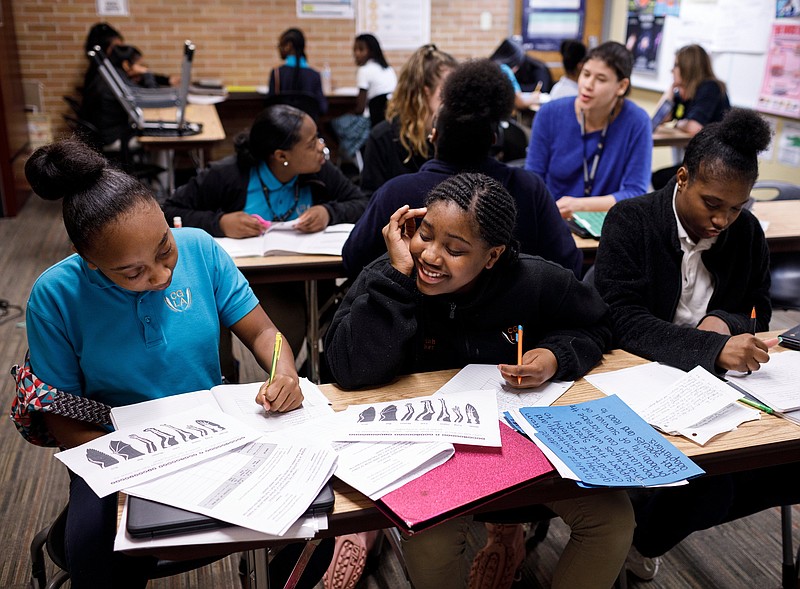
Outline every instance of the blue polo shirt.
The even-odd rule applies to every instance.
[[[298,176],[293,177],[288,183],[282,184],[272,173],[267,165],[263,162],[251,168],[244,211],[248,214],[257,214],[267,221],[281,220],[288,221],[296,218],[313,204],[311,190],[308,186],[298,187]]]
[[[34,284],[27,306],[27,331],[33,371],[41,380],[66,392],[91,398],[115,407],[190,391],[207,389],[221,382],[219,359],[219,324],[233,325],[258,305],[258,300],[228,254],[205,231],[187,228],[173,231],[178,252],[178,260],[170,286],[164,291],[133,292],[117,286],[99,271],[91,269],[77,253],[46,270]]]

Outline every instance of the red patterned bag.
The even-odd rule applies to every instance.
[[[14,365],[10,370],[16,384],[16,393],[9,416],[19,432],[27,441],[35,445],[55,447],[59,445],[45,425],[41,414],[48,412],[87,422],[103,425],[110,424],[110,406],[82,397],[62,392],[48,385],[35,376],[32,372],[28,352],[22,366]]]

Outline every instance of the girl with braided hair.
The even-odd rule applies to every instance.
[[[326,337],[326,356],[335,379],[344,389],[385,384],[400,374],[463,367],[470,363],[494,363],[510,387],[534,388],[551,379],[576,380],[598,362],[610,342],[606,307],[592,287],[577,280],[571,271],[538,257],[519,253],[513,235],[516,219],[515,201],[498,181],[477,173],[462,173],[446,179],[431,191],[424,208],[400,207],[382,230],[388,253],[367,265],[359,275],[335,315]],[[613,492],[546,504],[572,528],[573,537],[565,549],[554,576],[553,587],[610,588],[624,561],[633,531],[632,508],[625,492]],[[447,522],[404,540],[404,552],[411,580],[417,589],[464,588],[469,564],[464,553],[469,516]],[[509,327],[521,324],[525,327],[526,348],[521,365],[516,363],[516,347],[504,335]],[[519,550],[511,556],[510,579],[523,554]]]

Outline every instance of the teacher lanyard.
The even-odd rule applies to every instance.
[[[272,217],[272,221],[282,222],[288,220],[296,210],[298,206],[300,195],[299,179],[295,179],[294,192],[294,201],[291,207],[282,214],[277,214],[272,205],[268,188],[261,177],[260,172],[256,167],[256,174],[263,191],[267,207],[270,212]]]
[[[609,116],[602,130],[598,144],[594,154],[591,159],[591,166],[587,160],[584,147],[583,160],[584,196],[590,196],[592,191],[599,161],[605,146],[605,141],[609,124],[611,117]],[[586,122],[585,112],[582,111],[581,128],[582,139],[585,147],[586,132],[585,134]]]

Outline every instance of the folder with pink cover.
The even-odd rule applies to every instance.
[[[535,444],[501,422],[500,427],[502,447],[496,448],[479,446],[455,445],[455,454],[450,460],[384,496],[376,502],[377,507],[400,528],[407,533],[415,533],[457,516],[463,515],[491,500],[532,483],[543,476],[553,472],[554,468]]]

